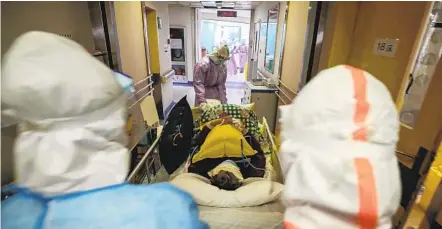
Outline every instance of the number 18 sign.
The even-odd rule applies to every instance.
[[[389,57],[395,57],[395,53],[396,53],[399,41],[399,39],[376,39],[374,46],[374,54],[377,55]]]

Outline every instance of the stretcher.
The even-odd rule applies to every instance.
[[[264,228],[262,229],[281,228],[284,209],[279,201],[279,196],[274,200],[258,206],[240,207],[216,207],[199,205],[200,213],[201,218],[209,224],[211,228],[220,229],[228,228],[231,229],[236,228],[249,229]],[[161,164],[158,148],[159,138],[161,131],[157,131],[157,138],[152,143],[144,156],[131,173],[128,178],[128,182],[143,184],[147,184],[159,182],[167,182],[177,177],[182,171],[184,164],[174,173],[169,175]],[[263,148],[264,152],[268,152],[266,155],[267,159],[268,179],[282,183],[282,177],[277,153],[278,149],[278,142],[276,137],[272,134],[265,118],[263,118],[259,125],[265,140],[268,144],[268,148]],[[198,108],[194,107],[192,110],[194,120],[200,116],[201,112]]]

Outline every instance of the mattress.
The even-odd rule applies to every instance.
[[[277,229],[282,228],[283,214],[284,209],[278,201],[271,203],[255,207],[233,208],[222,208],[199,206],[200,214],[200,218],[204,221],[208,223],[211,229]]]

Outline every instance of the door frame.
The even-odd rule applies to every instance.
[[[147,12],[147,11],[149,8],[147,7],[145,1],[141,2],[142,11],[143,27],[144,42],[145,46],[146,63],[147,71],[149,75],[151,74],[150,65],[150,55],[149,46],[148,31]]]

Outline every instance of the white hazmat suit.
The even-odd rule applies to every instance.
[[[401,193],[399,172],[395,149],[398,138],[399,123],[395,105],[386,87],[369,73],[349,66],[338,66],[320,72],[313,80],[306,85],[291,105],[284,107],[282,114],[282,142],[280,154],[282,167],[285,179],[285,186],[283,201],[287,207],[284,220],[286,229],[321,229],[325,228],[336,229],[390,229],[392,217],[398,207]]]
[[[126,147],[127,137],[124,128],[127,116],[127,95],[111,70],[92,56],[79,45],[68,39],[52,34],[41,32],[30,32],[18,37],[5,56],[2,68],[2,111],[20,121],[19,130],[14,149],[15,174],[18,193],[2,202],[1,228],[27,229],[32,228],[59,229],[89,228],[128,229],[150,228],[155,229],[196,228],[201,229],[209,227],[198,219],[198,209],[191,196],[168,184],[138,185],[128,184],[124,182],[129,170],[129,152]]]

